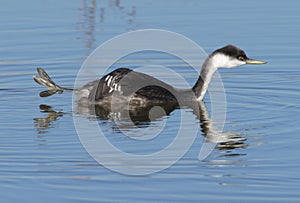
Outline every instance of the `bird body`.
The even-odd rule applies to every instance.
[[[149,75],[126,68],[119,68],[105,75],[100,79],[89,83],[78,89],[65,88],[57,85],[41,67],[37,69],[39,76],[34,76],[34,80],[39,84],[48,88],[48,90],[40,93],[41,98],[42,97],[50,96],[56,93],[61,93],[64,91],[72,91],[76,93],[80,99],[85,98],[89,103],[100,104],[106,104],[112,102],[130,102],[130,104],[139,105],[147,105],[147,103],[177,103],[186,100],[194,100],[201,101],[206,93],[208,86],[215,71],[219,68],[231,68],[247,64],[263,64],[267,62],[249,59],[246,55],[244,51],[232,45],[228,45],[219,49],[218,49],[208,56],[203,65],[201,71],[201,73],[193,88],[185,90],[178,89]]]

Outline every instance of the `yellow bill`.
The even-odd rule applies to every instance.
[[[258,60],[250,59],[246,59],[246,64],[265,64],[268,62]]]

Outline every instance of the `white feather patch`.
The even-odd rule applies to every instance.
[[[105,78],[106,86],[108,86],[110,88],[108,92],[109,93],[113,93],[111,92],[116,91],[121,92],[121,86],[117,83],[114,82],[116,78],[117,77],[114,77],[110,75],[109,75]]]

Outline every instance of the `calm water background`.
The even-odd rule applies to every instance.
[[[237,1],[222,2],[218,1],[113,1],[1,1],[0,14],[0,114],[0,202],[78,202],[117,201],[151,201],[193,200],[262,202],[267,201],[273,202],[300,201],[299,149],[300,71],[300,5],[299,1],[252,1],[248,3]],[[37,93],[43,89],[34,83],[32,77],[38,65],[46,68],[59,84],[72,87],[77,73],[86,57],[99,45],[110,38],[127,31],[145,28],[157,28],[170,30],[184,35],[195,41],[209,53],[221,46],[231,43],[243,48],[250,57],[266,60],[268,64],[264,66],[251,66],[229,70],[221,70],[227,96],[227,117],[225,130],[239,134],[245,139],[244,147],[228,150],[216,149],[206,161],[198,161],[197,156],[203,138],[200,131],[195,143],[185,157],[172,167],[159,173],[143,177],[129,177],[111,171],[97,164],[89,155],[80,143],[73,124],[71,94],[56,95],[48,98],[40,98]],[[42,104],[49,105],[60,114],[51,115],[45,125],[38,123],[34,118],[45,118],[49,115],[38,108]],[[168,135],[174,134],[172,126],[179,126],[176,111],[170,118],[170,123],[166,131],[166,139],[161,142],[170,141]],[[129,148],[140,154],[144,149],[139,145],[128,144]],[[182,69],[191,83],[195,81],[198,76]],[[120,144],[125,140],[118,136],[114,141]],[[183,69],[179,64],[174,68]],[[115,131],[110,131],[113,137]]]

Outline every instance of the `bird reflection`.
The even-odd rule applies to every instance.
[[[210,118],[209,113],[204,103],[205,102],[198,102],[199,106],[199,114],[198,118],[200,121],[201,128],[204,136],[207,138],[207,142],[216,143],[218,143],[217,148],[221,150],[229,150],[237,148],[243,148],[247,146],[246,142],[245,144],[246,139],[242,135],[235,132],[223,132],[221,133],[214,127],[213,122]]]
[[[94,106],[86,106],[78,104],[75,109],[76,113],[84,115],[95,115],[98,120],[107,120],[113,123],[117,120],[122,122],[118,123],[118,128],[125,128],[128,130],[138,127],[142,128],[149,126],[153,122],[159,122],[163,118],[168,119],[165,117],[172,116],[169,114],[179,108],[178,104],[164,104],[158,105],[156,104],[144,106],[131,106],[127,109],[120,105],[112,108],[111,106],[102,106],[98,105]],[[217,149],[222,150],[231,150],[237,148],[247,148],[246,139],[243,135],[233,132],[221,132],[215,128],[211,119],[210,120],[209,112],[206,107],[205,103],[201,101],[202,102],[194,102],[194,104],[181,108],[191,108],[199,121],[203,136],[206,137],[206,142],[217,143]],[[47,113],[47,116],[43,118],[34,118],[35,122],[34,126],[38,129],[40,133],[51,127],[52,125],[58,118],[63,116],[63,112],[56,111],[50,106],[44,105],[40,105],[41,112]],[[116,125],[111,125],[112,130],[116,129]]]
[[[52,127],[53,122],[57,120],[58,118],[63,116],[64,113],[63,112],[55,111],[52,107],[47,105],[41,104],[39,107],[42,113],[46,113],[47,116],[42,118],[36,118],[32,119],[36,122],[34,122],[34,126],[37,130],[39,135],[40,134],[46,133],[48,128]]]

